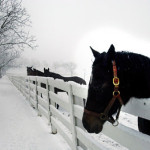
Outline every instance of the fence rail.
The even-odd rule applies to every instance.
[[[34,107],[40,116],[42,115],[46,117],[48,121],[52,128],[52,133],[59,132],[67,142],[71,149],[76,150],[86,149],[91,150],[107,150],[109,149],[102,145],[98,142],[93,139],[91,135],[86,132],[83,127],[81,121],[82,120],[84,101],[82,100],[87,98],[87,88],[79,85],[68,82],[64,82],[60,80],[55,80],[51,78],[34,76],[17,76],[8,74],[8,76],[11,81],[26,98],[28,100],[32,107]],[[127,127],[121,124],[117,127],[113,127],[110,123],[105,123],[103,133],[119,143],[124,146],[131,150],[149,150],[150,146],[150,137],[130,128]],[[127,106],[122,109],[124,111],[150,120],[150,101],[146,100],[142,101],[132,100]],[[59,93],[55,93],[55,88],[63,90],[63,94]],[[56,109],[56,103],[62,108],[60,110]]]

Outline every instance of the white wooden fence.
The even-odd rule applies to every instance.
[[[46,117],[48,121],[52,128],[52,133],[59,132],[68,143],[72,150],[79,150],[83,149],[94,150],[109,150],[91,137],[92,136],[85,131],[83,127],[81,122],[83,113],[83,99],[86,99],[87,95],[87,89],[82,86],[68,82],[64,82],[60,80],[55,80],[51,78],[31,76],[22,76],[8,75],[9,78],[16,87],[17,87],[30,103],[37,111],[38,115],[42,115]],[[122,145],[126,147],[130,150],[150,150],[150,137],[137,131],[127,127],[121,124],[117,127],[113,127],[111,124],[107,123],[104,126],[103,133]],[[146,118],[150,120],[150,101],[146,100],[138,101],[132,100],[127,106],[123,108],[123,111],[131,113],[131,114]],[[54,88],[57,88],[67,92],[69,94],[64,96],[63,95],[54,93]],[[54,103],[60,104],[59,105],[64,111],[57,110]],[[44,83],[46,85],[46,89],[41,87],[41,83]],[[62,112],[67,112],[68,116],[67,116]]]

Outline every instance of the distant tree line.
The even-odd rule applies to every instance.
[[[64,63],[56,62],[54,63],[53,64],[54,70],[57,71],[55,70],[59,68],[63,68],[67,71],[66,72],[70,73],[70,76],[73,76],[75,73],[75,69],[76,71],[77,65],[73,62],[68,62]]]
[[[30,17],[26,11],[25,8],[22,7],[22,1],[20,0],[0,0],[0,77],[2,77],[2,71],[3,69],[9,67],[7,66],[11,66],[11,64],[15,59],[19,57],[21,52],[27,47],[34,48],[36,47],[34,38],[31,34],[30,36],[29,28],[27,27],[31,27],[31,24]]]

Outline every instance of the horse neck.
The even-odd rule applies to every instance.
[[[133,59],[129,60],[130,54],[129,54],[125,57],[122,55],[118,56],[120,57],[117,61],[118,75],[120,79],[120,90],[122,93],[122,98],[123,96],[125,100],[125,104],[131,97],[142,98],[149,98],[150,96],[150,82],[149,78],[150,74],[150,59],[141,55],[136,54],[132,54],[132,58]]]

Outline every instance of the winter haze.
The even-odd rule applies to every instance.
[[[149,17],[150,11],[150,1],[146,0],[118,0],[81,0],[23,0],[23,4],[26,9],[30,15],[32,23],[32,28],[31,32],[36,36],[38,46],[37,49],[32,51],[30,50],[24,52],[22,57],[26,57],[30,60],[30,64],[33,61],[37,61],[46,66],[50,67],[55,62],[67,62],[72,61],[78,64],[78,68],[80,73],[84,70],[88,70],[90,68],[93,58],[89,46],[91,46],[100,52],[108,50],[110,44],[114,44],[116,51],[125,50],[143,54],[149,56],[150,44],[149,45],[150,35],[150,21]]]

